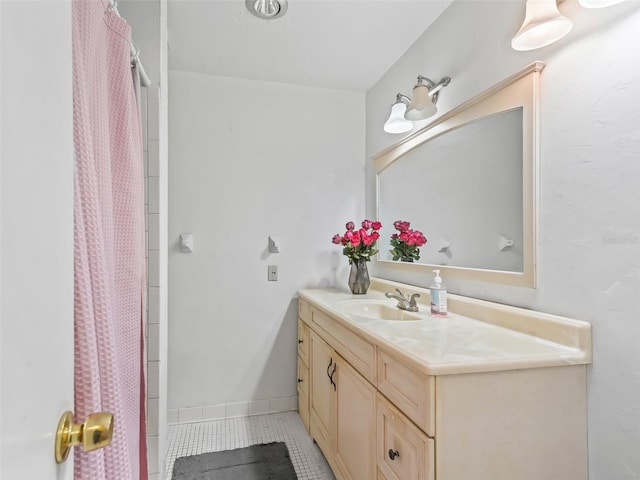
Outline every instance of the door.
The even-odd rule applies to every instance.
[[[336,355],[332,348],[312,330],[310,335],[311,373],[311,388],[310,392],[311,414],[310,430],[313,437],[328,458],[333,458],[333,437],[335,421],[335,392],[331,377],[335,373],[336,363],[335,365]]]
[[[336,462],[345,479],[352,480],[369,480],[375,478],[376,467],[376,390],[352,367],[339,355],[336,360],[338,367],[333,378],[337,386],[335,453]]]
[[[0,378],[1,392],[0,415],[0,477],[4,480],[72,480],[73,457],[60,466],[54,461],[54,435],[60,414],[73,408],[73,164],[71,0],[40,1],[2,0],[0,4]]]

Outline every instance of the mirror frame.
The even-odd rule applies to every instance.
[[[454,129],[482,118],[517,108],[522,108],[523,120],[522,124],[523,198],[523,272],[516,272],[434,264],[408,263],[382,259],[378,253],[375,260],[387,267],[412,272],[419,270],[431,273],[435,269],[441,269],[441,276],[447,277],[536,288],[536,272],[538,212],[539,127],[539,99],[540,75],[545,65],[543,62],[535,62],[439,117],[426,126],[372,157],[376,173],[376,218],[380,216],[380,173],[391,164],[410,151],[427,142]]]

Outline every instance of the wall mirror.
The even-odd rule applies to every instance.
[[[430,124],[373,157],[377,178],[377,217],[387,228],[381,241],[377,261],[390,268],[430,271],[438,267],[444,276],[531,287],[536,287],[536,253],[538,138],[538,101],[539,79],[544,63],[536,62],[440,117]],[[411,227],[423,232],[429,241],[420,248],[420,259],[412,263],[392,260],[388,244],[395,220],[411,221]]]

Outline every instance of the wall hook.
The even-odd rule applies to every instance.
[[[180,251],[183,253],[193,253],[194,249],[194,239],[193,234],[189,233],[184,233],[180,235]]]
[[[514,244],[513,240],[512,240],[508,238],[503,235],[502,234],[499,238],[499,250],[502,251],[506,250],[508,248],[513,246]]]
[[[451,242],[444,237],[442,237],[441,239],[440,237],[440,242],[438,252],[442,252],[442,253],[446,252],[446,250],[450,248]]]

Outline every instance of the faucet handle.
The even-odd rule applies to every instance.
[[[415,293],[411,295],[409,301],[409,306],[414,307],[417,305],[416,298],[420,297],[420,295],[419,293]]]
[[[405,298],[403,293],[402,292],[399,288],[396,288],[396,292],[401,296],[399,297]]]

